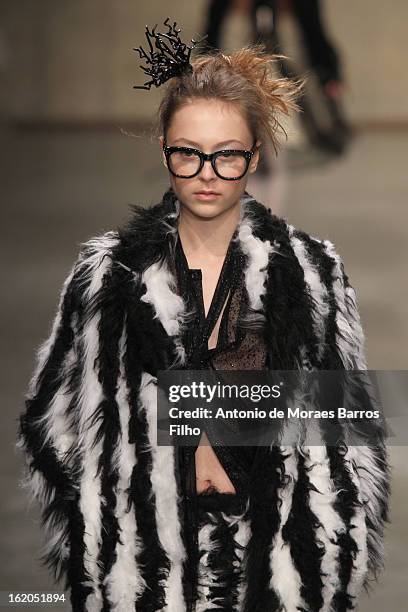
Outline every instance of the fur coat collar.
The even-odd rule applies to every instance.
[[[245,571],[228,608],[220,579],[211,569],[211,554],[217,550],[217,532],[207,541],[207,551],[199,565],[205,583],[195,609],[188,606],[183,576],[189,562],[184,544],[174,447],[155,446],[156,378],[159,369],[183,367],[186,358],[182,340],[183,326],[189,324],[189,314],[178,292],[172,264],[180,203],[170,188],[159,203],[149,208],[134,206],[128,224],[94,237],[83,244],[78,257],[64,283],[50,335],[40,348],[20,419],[17,445],[25,455],[25,474],[21,484],[40,505],[45,538],[42,560],[69,589],[73,610],[140,612],[222,609],[243,612],[341,612],[354,609],[359,591],[369,584],[383,564],[383,525],[388,519],[389,476],[386,449],[381,439],[377,447],[349,447],[347,451],[327,446],[275,446],[271,448],[259,483],[260,494],[248,515],[233,517],[229,524],[236,550],[245,550]],[[242,197],[237,239],[245,257],[245,287],[248,298],[247,322],[261,329],[274,369],[365,369],[364,338],[354,292],[332,242],[312,237],[276,216],[245,192]],[[272,495],[261,495],[266,480]]]

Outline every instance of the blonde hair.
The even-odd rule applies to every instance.
[[[290,115],[291,111],[298,111],[297,99],[303,85],[301,81],[294,81],[285,77],[277,78],[273,73],[273,65],[280,60],[282,56],[265,52],[264,43],[247,45],[227,55],[217,50],[198,57],[191,61],[192,71],[170,79],[166,85],[166,89],[158,109],[155,130],[156,135],[166,136],[174,113],[190,100],[199,98],[220,100],[235,105],[246,119],[254,138],[262,141],[269,139],[277,153],[280,143],[279,135],[283,133],[287,139],[287,134],[280,121],[280,115]]]

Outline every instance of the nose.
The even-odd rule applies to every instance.
[[[217,176],[215,173],[210,160],[205,160],[203,166],[199,175],[202,179],[207,180],[212,180],[217,178]]]

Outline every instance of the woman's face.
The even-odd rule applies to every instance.
[[[253,144],[253,137],[245,119],[236,107],[227,103],[217,100],[195,99],[185,104],[174,113],[167,134],[166,146],[186,146],[199,149],[205,153],[211,153],[223,149],[239,149],[250,150]],[[249,174],[255,172],[259,157],[259,153],[257,149],[251,160],[247,173],[240,180],[224,180],[216,175],[209,161],[204,162],[201,172],[192,178],[180,178],[173,175],[169,172],[170,184],[182,206],[188,208],[191,213],[202,218],[213,218],[233,207],[239,205],[239,200],[246,188]],[[203,190],[214,191],[217,195],[212,199],[202,200],[197,193]],[[163,151],[163,163],[167,167],[166,159]],[[161,145],[163,145],[163,137],[159,138]]]

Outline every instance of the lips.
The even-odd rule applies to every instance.
[[[202,190],[204,191],[195,192],[196,195],[202,194],[203,195],[220,195],[216,192],[212,191],[206,191]]]
[[[195,192],[195,199],[205,202],[210,202],[216,200],[219,196],[220,194],[211,191],[203,191],[199,192]]]

